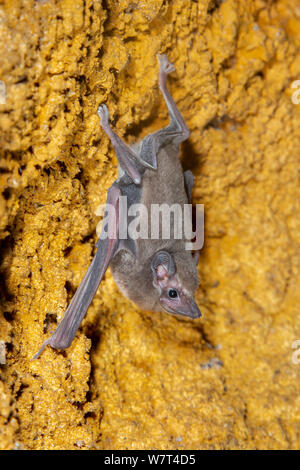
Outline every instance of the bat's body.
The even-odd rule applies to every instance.
[[[156,239],[151,238],[151,226],[160,223],[150,217],[152,206],[156,204],[178,205],[182,207],[190,201],[193,184],[193,177],[191,171],[183,172],[179,156],[179,144],[188,138],[189,131],[166,86],[166,76],[175,69],[164,54],[159,58],[160,66],[160,88],[167,104],[171,120],[168,126],[144,138],[142,142],[129,147],[110,128],[108,111],[105,105],[101,105],[98,110],[102,126],[112,142],[119,161],[119,177],[109,190],[107,200],[107,213],[110,221],[109,208],[114,208],[117,217],[107,232],[103,229],[97,244],[97,252],[88,270],[74,296],[62,320],[51,337],[44,342],[41,349],[35,356],[36,359],[47,344],[58,349],[64,349],[70,345],[109,264],[115,280],[122,292],[144,310],[163,311],[195,318],[201,315],[193,297],[199,283],[197,274],[196,261],[191,252],[186,250],[185,245],[187,240],[183,237],[174,239],[174,225],[183,223],[171,216],[170,239],[165,239],[160,228]],[[126,196],[128,209],[135,204],[142,204],[149,215],[147,237],[137,238],[128,236],[124,240],[119,234],[119,217],[122,213],[119,196]],[[141,217],[141,224],[147,221]],[[133,219],[129,217],[128,222]]]
[[[162,233],[158,239],[151,239],[149,234],[149,239],[136,239],[137,258],[132,253],[122,250],[114,257],[110,265],[115,280],[121,291],[129,298],[142,308],[146,310],[158,311],[162,310],[153,282],[151,264],[153,257],[159,250],[163,250],[172,253],[175,257],[179,255],[183,261],[188,276],[193,277],[188,268],[191,264],[194,269],[194,261],[191,252],[185,250],[185,239],[176,240],[172,237],[169,239],[162,239]],[[188,198],[185,190],[184,181],[184,177],[179,157],[178,145],[174,148],[171,144],[165,148],[163,148],[158,152],[157,159],[157,170],[147,169],[143,175],[141,197],[139,202],[145,206],[149,215],[151,212],[151,205],[155,204],[162,205],[167,201],[169,205],[178,204],[182,205],[188,203]],[[170,234],[174,233],[173,220],[171,220]],[[144,269],[148,265],[148,270]]]

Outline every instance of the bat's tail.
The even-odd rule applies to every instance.
[[[115,248],[111,246],[113,240],[106,239],[108,240],[101,240],[101,243],[88,269],[69,305],[61,321],[52,336],[45,341],[40,349],[32,359],[37,359],[48,344],[55,349],[64,349],[69,347],[79,327],[81,322],[84,317],[101,281],[111,259],[111,255]]]

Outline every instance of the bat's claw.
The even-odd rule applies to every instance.
[[[109,121],[109,112],[107,107],[105,104],[101,104],[98,108],[97,113],[100,119],[100,123],[102,127],[104,127],[108,125]]]
[[[160,66],[160,71],[166,74],[167,75],[172,72],[176,70],[174,65],[169,61],[167,55],[165,54],[158,54],[158,58]]]

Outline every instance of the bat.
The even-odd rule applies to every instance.
[[[109,265],[114,279],[122,293],[142,309],[153,311],[162,311],[195,319],[202,315],[194,299],[194,295],[199,283],[197,268],[198,255],[185,248],[186,238],[164,237],[160,227],[155,237],[149,236],[151,230],[159,225],[159,218],[155,217],[150,230],[146,216],[139,217],[139,224],[147,227],[142,238],[130,235],[128,222],[135,220],[129,210],[139,207],[141,212],[152,213],[152,208],[166,204],[181,208],[190,202],[194,179],[191,170],[183,172],[179,155],[179,144],[189,138],[190,132],[167,87],[167,75],[175,69],[164,54],[158,56],[159,64],[159,86],[167,106],[170,119],[169,125],[145,137],[141,142],[128,146],[110,127],[108,110],[105,104],[99,105],[98,112],[101,127],[110,139],[119,163],[119,177],[108,190],[105,217],[107,222],[103,227],[97,243],[97,251],[87,271],[58,326],[50,338],[46,339],[34,357],[36,360],[47,345],[57,349],[64,349],[69,347]],[[171,229],[179,229],[182,222],[173,216],[170,220]],[[121,203],[126,197],[128,212],[125,214]],[[127,226],[127,232],[121,238],[120,233]]]

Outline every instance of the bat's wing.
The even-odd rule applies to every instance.
[[[103,104],[99,106],[98,111],[97,111],[100,118],[100,123],[103,129],[111,141],[117,156],[119,164],[124,171],[130,178],[135,185],[140,185],[142,180],[142,176],[146,166],[141,160],[138,154],[121,139],[112,129],[109,123],[109,112],[107,106]]]
[[[110,262],[119,248],[118,230],[119,210],[119,197],[121,193],[117,183],[113,183],[115,184],[109,189],[106,206],[107,210],[108,230],[104,226],[97,244],[98,249],[86,273],[68,307],[61,321],[52,336],[45,341],[40,349],[34,357],[36,360],[47,345],[56,349],[64,349],[69,347],[82,321]]]
[[[159,76],[159,86],[167,105],[170,117],[170,124],[166,127],[145,137],[141,143],[138,151],[134,151],[131,147],[127,146],[111,128],[109,124],[109,114],[106,105],[102,104],[98,109],[98,113],[101,121],[101,125],[110,139],[112,143],[121,166],[137,186],[141,183],[143,173],[146,167],[155,170],[157,169],[157,155],[160,148],[170,143],[178,145],[189,137],[190,132],[171,95],[167,87],[167,75],[176,69],[169,61],[166,55],[158,55],[160,67]]]
[[[185,188],[187,195],[189,204],[193,203],[192,202],[192,192],[194,184],[194,178],[193,174],[190,170],[186,170],[184,173],[184,182]],[[200,250],[197,250],[193,252],[193,257],[196,265],[198,264],[200,255]]]
[[[167,87],[167,75],[176,69],[169,61],[166,55],[158,55],[160,67],[159,76],[159,86],[167,105],[170,117],[170,124],[166,127],[154,133],[149,135],[143,139],[139,155],[141,160],[149,167],[156,169],[157,165],[156,157],[161,147],[172,142],[177,145],[189,138],[190,132],[171,95]]]
[[[194,184],[194,178],[193,174],[190,170],[186,170],[184,173],[184,180],[185,188],[187,195],[189,204],[192,200],[192,192]]]
[[[124,221],[124,215],[122,210],[119,218],[119,197],[124,194],[129,195],[129,199],[131,203],[138,201],[141,190],[140,186],[145,166],[134,151],[122,141],[118,135],[112,130],[109,124],[109,113],[105,103],[98,107],[98,113],[101,125],[113,144],[119,163],[123,170],[125,176],[119,179],[113,184],[109,190],[106,204],[108,224],[108,232],[104,226],[97,244],[97,252],[63,317],[63,318],[52,336],[45,341],[40,349],[34,357],[34,359],[38,358],[41,353],[48,344],[56,349],[64,349],[70,346],[84,316],[111,261],[116,253],[120,250],[124,249],[136,256],[136,245],[134,240],[130,239],[119,239],[119,220]]]

